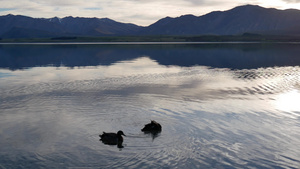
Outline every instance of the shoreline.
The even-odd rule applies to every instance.
[[[296,42],[292,41],[288,42],[283,41],[273,42],[264,42],[258,41],[254,42],[240,41],[217,42],[209,42],[211,41],[205,42],[145,42],[141,41],[143,42],[0,42],[0,45],[193,45],[191,44],[199,45],[204,44],[202,45],[217,44],[243,44],[300,44],[300,42]]]
[[[92,37],[82,37],[78,36],[70,37],[72,36],[62,37],[35,38],[24,38],[8,39],[0,38],[0,44],[238,44],[245,43],[249,44],[254,43],[300,43],[300,36],[286,35],[270,35],[248,34],[241,35],[197,35],[181,36],[173,35],[175,36],[163,35],[135,36],[114,36]]]

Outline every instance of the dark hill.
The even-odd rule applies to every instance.
[[[67,17],[60,19],[56,17],[48,19],[40,18],[34,18],[18,15],[8,15],[4,16],[0,16],[0,24],[1,22],[0,31],[0,37],[9,38],[26,38],[33,37],[31,38],[42,37],[70,36],[96,36],[119,35],[129,35],[135,32],[139,31],[140,27],[136,25],[117,22],[106,18],[98,19],[100,18],[81,18],[77,17],[75,18],[71,17]]]
[[[57,18],[57,17],[48,19],[40,18],[34,18],[17,15],[10,15],[0,16],[0,38],[33,38],[56,37],[97,36],[119,36],[142,35],[240,35],[245,33],[283,35],[300,35],[300,10],[291,9],[285,10],[280,10],[272,8],[265,8],[253,5],[243,5],[226,11],[215,11],[202,16],[184,15],[176,18],[166,17],[147,27],[143,27],[132,24],[122,23],[106,18],[87,18],[73,17]]]
[[[266,33],[271,32],[275,33],[288,34],[290,30],[297,30],[300,26],[300,11],[291,9],[287,10],[279,10],[271,8],[264,8],[259,6],[249,5],[240,6],[227,11],[218,11],[212,12],[202,16],[197,17],[192,15],[186,15],[175,18],[166,17],[147,27],[141,32],[144,34],[177,35],[205,35],[209,34],[220,35],[231,35],[242,34],[246,32],[261,33]],[[294,31],[293,33],[300,34],[300,31]]]

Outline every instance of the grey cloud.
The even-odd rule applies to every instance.
[[[87,1],[77,0],[21,0],[23,1],[15,0],[0,0],[1,3],[0,14],[9,14],[7,13],[20,14],[35,17],[51,17],[56,16],[60,17],[69,16],[92,17],[100,17],[98,18],[107,17],[122,22],[133,23],[146,26],[153,23],[162,18],[167,16],[174,17],[187,14],[193,14],[199,16],[210,12],[214,10],[227,10],[241,4],[261,4],[262,0],[185,0],[164,1],[160,0],[111,0],[113,1],[105,0],[91,0]],[[300,0],[282,0],[288,3],[300,2]]]
[[[0,12],[9,11],[15,10],[17,8],[0,8]]]
[[[91,11],[96,10],[101,10],[101,8],[95,7],[91,7],[89,8],[83,8],[86,10],[93,10]]]
[[[300,3],[300,0],[283,0],[284,2],[291,3]]]
[[[214,1],[200,0],[185,0],[188,2],[195,5],[203,5],[211,2],[215,2]]]

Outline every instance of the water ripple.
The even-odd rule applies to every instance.
[[[7,168],[23,166],[64,168],[65,167],[125,168],[243,168],[244,166],[256,168],[297,168],[299,163],[299,120],[300,112],[297,106],[293,107],[291,100],[284,104],[288,97],[299,98],[300,67],[279,67],[244,70],[215,69],[206,67],[196,66],[191,68],[167,67],[160,68],[166,70],[160,73],[156,72],[138,73],[114,76],[68,80],[56,79],[52,81],[6,86],[0,91],[1,99],[0,137],[1,153],[0,164]],[[128,136],[124,138],[123,149],[102,144],[98,136],[102,131],[115,132],[122,129]],[[151,120],[156,120],[162,124],[163,128],[162,132],[155,136],[143,133],[139,130]],[[13,161],[18,165],[7,164]],[[285,107],[294,108],[290,110]]]

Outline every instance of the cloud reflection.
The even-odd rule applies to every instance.
[[[4,89],[2,95],[10,95],[13,90],[25,90],[19,93],[40,92],[47,90],[62,90],[60,84],[68,82],[68,86],[74,90],[81,91],[98,90],[98,92],[125,94],[135,95],[138,94],[154,94],[167,97],[173,99],[203,102],[201,109],[206,111],[213,112],[233,111],[234,112],[269,110],[272,111],[276,109],[290,111],[299,111],[300,107],[290,99],[285,98],[293,98],[297,101],[299,96],[298,92],[290,92],[286,94],[281,94],[287,92],[298,83],[297,76],[300,70],[296,67],[291,67],[245,70],[213,69],[203,66],[198,66],[186,68],[177,66],[166,66],[160,65],[155,61],[146,56],[132,60],[117,62],[109,66],[79,67],[70,68],[62,67],[37,67],[21,71],[17,71],[1,70],[0,73],[5,77],[1,83],[0,88]],[[161,104],[167,105],[169,103],[160,100]],[[22,89],[18,89],[18,86],[29,86]],[[275,108],[273,105],[273,100],[277,100]],[[256,104],[251,104],[252,100],[256,100]],[[46,84],[47,89],[44,89],[42,84]],[[210,99],[210,104],[204,104]],[[215,106],[210,106],[213,101]]]
[[[300,106],[299,102],[300,98],[300,94],[299,91],[294,89],[295,90],[293,90],[280,94],[276,97],[275,106],[280,110],[287,112],[296,112],[300,113]]]

